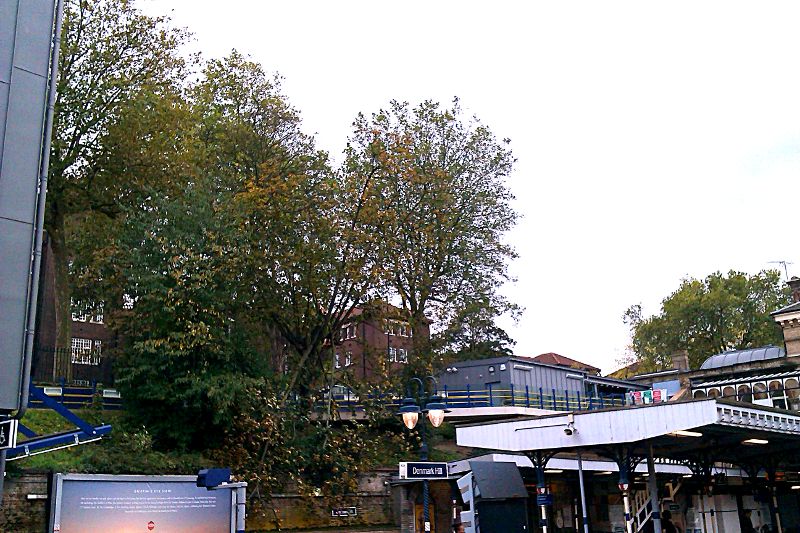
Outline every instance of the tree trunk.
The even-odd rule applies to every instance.
[[[71,310],[71,289],[69,281],[69,255],[66,245],[64,217],[56,210],[52,223],[48,229],[51,240],[52,254],[53,252],[55,314],[56,326],[56,348],[62,348],[56,351],[54,366],[54,378],[57,380],[62,377],[69,383],[72,378],[71,351],[71,329],[72,325]]]
[[[432,372],[432,350],[430,338],[430,331],[424,311],[425,310],[421,309],[411,310],[411,316],[412,342],[414,357],[420,370],[426,373]]]

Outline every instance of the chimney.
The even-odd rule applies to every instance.
[[[774,320],[781,326],[784,338],[784,344],[787,357],[795,357],[800,356],[800,305],[800,278],[793,276],[787,283],[791,289],[793,303],[776,312],[772,313]]]
[[[685,372],[690,370],[689,363],[688,351],[684,349],[683,350],[679,350],[671,355],[673,366],[673,368],[681,372]]]
[[[787,283],[791,289],[792,295],[792,301],[795,303],[800,302],[800,280],[797,276],[793,276]]]

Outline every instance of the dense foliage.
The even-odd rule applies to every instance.
[[[727,275],[717,272],[701,280],[686,278],[676,291],[662,301],[661,311],[655,315],[644,318],[640,304],[631,306],[623,318],[632,329],[632,351],[642,370],[660,370],[672,367],[671,356],[679,351],[687,350],[691,368],[698,368],[706,358],[727,350],[753,348],[771,344],[779,346],[782,342],[781,330],[769,314],[789,302],[789,294],[777,271],[763,271],[754,275],[731,271]]]
[[[464,119],[457,99],[449,109],[428,101],[416,107],[396,102],[370,117],[358,116],[340,168],[301,129],[300,114],[283,95],[279,78],[235,51],[223,59],[184,61],[179,52],[188,34],[169,27],[168,20],[143,17],[130,2],[115,0],[68,0],[47,223],[57,264],[59,321],[68,316],[70,301],[103,305],[108,324],[119,334],[114,370],[133,424],[155,450],[213,450],[265,495],[291,481],[304,490],[334,494],[354,490],[356,473],[387,458],[387,450],[406,450],[398,421],[378,405],[367,407],[367,421],[342,423],[328,391],[343,381],[366,399],[367,388],[334,371],[331,341],[356,307],[398,301],[402,317],[416,329],[434,319],[440,332],[433,345],[417,333],[412,370],[430,370],[444,353],[474,355],[507,351],[512,342],[493,322],[497,316],[518,311],[497,290],[509,278],[506,265],[516,254],[502,239],[517,219],[505,181],[515,162],[506,140],[499,141],[478,119]],[[369,386],[391,389],[401,377],[386,374]]]

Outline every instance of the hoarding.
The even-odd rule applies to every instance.
[[[659,403],[668,401],[669,395],[667,389],[649,389],[651,390],[637,391],[633,391],[629,392],[629,399],[631,404],[636,405]]]
[[[230,489],[209,490],[196,486],[196,476],[156,476],[56,474],[54,478],[51,505],[50,531],[57,533],[106,533],[110,531],[117,533],[149,532],[158,533],[233,533],[235,525],[235,492]]]
[[[10,411],[19,409],[27,319],[29,306],[32,271],[32,259],[41,157],[43,146],[55,5],[54,0],[1,0],[0,5],[0,332],[0,410]]]

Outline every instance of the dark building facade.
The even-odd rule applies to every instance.
[[[112,361],[108,354],[116,344],[116,337],[107,326],[100,305],[91,309],[74,306],[71,318],[71,346],[58,346],[56,332],[55,285],[55,273],[52,262],[52,254],[49,244],[49,239],[45,238],[43,256],[38,307],[36,342],[32,364],[31,375],[34,382],[59,384],[91,386],[98,383],[108,386],[113,385]]]

